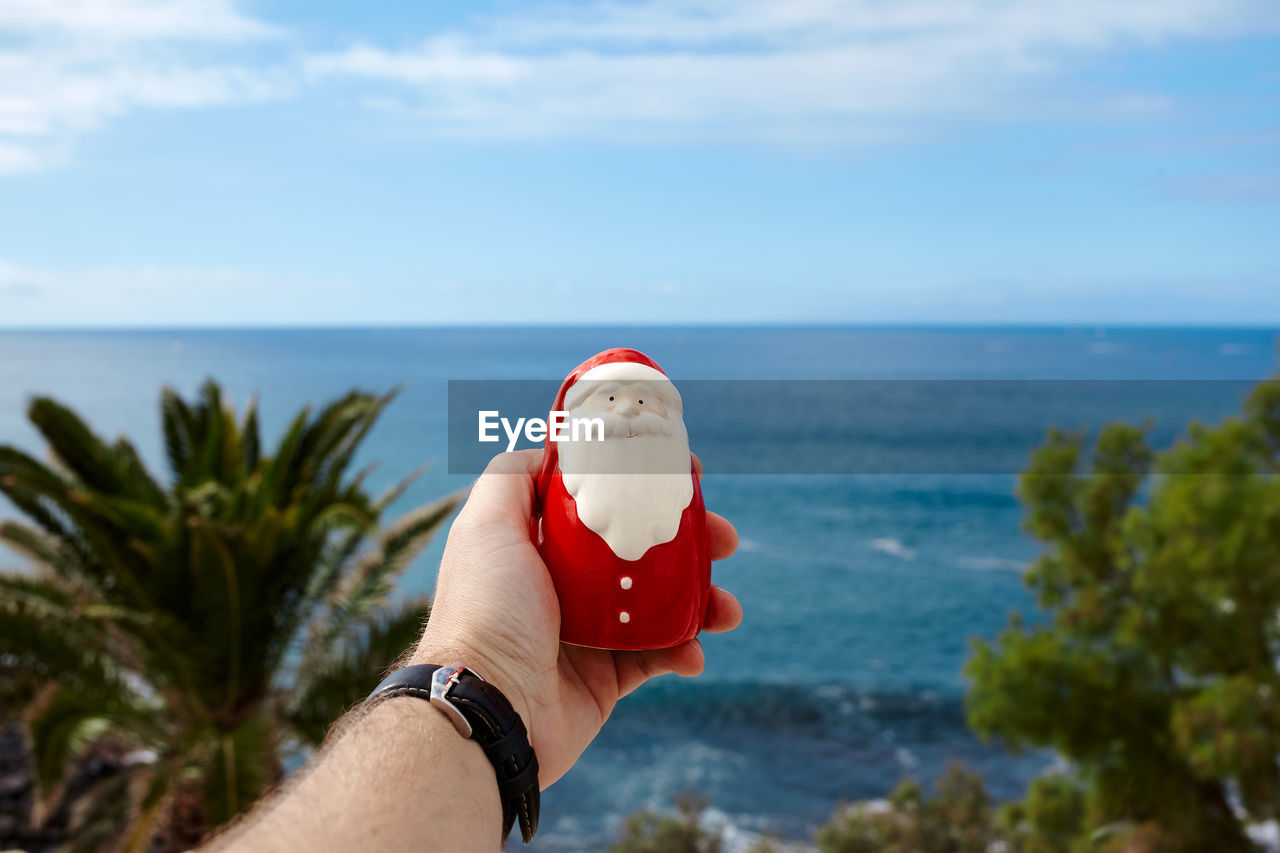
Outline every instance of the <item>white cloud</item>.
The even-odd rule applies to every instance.
[[[317,79],[336,76],[365,81],[380,91],[368,101],[415,113],[431,133],[491,136],[617,132],[632,134],[712,133],[753,136],[879,137],[909,118],[998,115],[1038,110],[1035,83],[1066,71],[1091,54],[1120,48],[1157,46],[1168,41],[1255,32],[1280,25],[1280,12],[1266,0],[755,0],[652,0],[525,7],[523,11],[476,20],[470,28],[434,36],[406,50],[363,44],[310,58],[306,69]],[[1087,108],[1092,116],[1146,116],[1168,104],[1159,92],[1130,92]]]
[[[47,153],[43,155],[30,147],[18,144],[0,142],[0,175],[11,172],[28,171],[36,169],[45,163],[50,157]]]
[[[952,118],[1081,118],[1133,121],[1166,114],[1178,106],[1164,91],[1059,91],[1050,84],[1106,51],[1280,29],[1280,7],[1272,0],[650,0],[528,4],[502,14],[472,18],[448,32],[420,33],[421,40],[406,47],[365,42],[310,55],[276,25],[248,15],[236,0],[0,0],[0,173],[27,171],[73,158],[78,137],[136,110],[206,107],[288,97],[304,85],[350,84],[369,108],[395,111],[421,133],[459,136],[615,135],[630,139],[675,136],[855,141],[899,140],[919,122]]]
[[[6,0],[0,7],[0,32],[86,37],[99,41],[130,41],[177,38],[203,41],[223,39],[234,40],[275,35],[275,28],[238,13],[228,0],[55,0]]]
[[[335,300],[356,301],[359,295],[356,285],[341,277],[278,273],[232,268],[173,267],[152,265],[55,268],[26,266],[0,259],[0,326],[64,326],[109,325],[132,326],[313,322],[324,318],[324,306]]]
[[[137,109],[197,107],[256,100],[277,96],[288,90],[287,80],[278,73],[267,73],[236,59],[242,46],[278,35],[276,29],[238,13],[230,0],[5,0],[0,5],[0,149],[0,173],[31,170],[62,158],[78,134],[100,127],[106,121]]]
[[[115,301],[122,297],[137,298],[162,296],[174,290],[224,295],[248,294],[272,282],[274,278],[261,273],[227,269],[168,268],[147,266],[134,268],[107,266],[67,270],[58,270],[28,267],[0,260],[0,291],[66,305],[64,299],[98,298]]]

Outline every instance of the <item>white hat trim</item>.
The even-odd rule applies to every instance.
[[[566,410],[573,410],[580,401],[576,399],[580,394],[575,395],[574,390],[582,381],[591,381],[595,382],[610,381],[626,382],[647,381],[660,383],[659,394],[663,396],[669,395],[675,401],[675,405],[682,411],[682,400],[679,392],[666,374],[659,370],[639,362],[609,362],[589,369],[568,389],[564,403]]]

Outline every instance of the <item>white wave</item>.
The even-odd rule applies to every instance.
[[[1247,833],[1253,842],[1268,853],[1277,853],[1280,849],[1280,823],[1274,820],[1253,824],[1247,826]]]
[[[888,537],[872,539],[869,546],[874,550],[905,560],[915,560],[916,552],[897,539]]]
[[[965,569],[980,571],[1008,571],[1021,572],[1024,566],[1024,562],[1014,559],[992,556],[964,556],[956,558],[956,564]]]
[[[700,825],[705,831],[719,834],[722,853],[748,853],[762,838],[771,837],[768,833],[747,828],[741,824],[750,821],[760,824],[764,821],[746,816],[740,816],[736,819],[721,811],[708,807],[703,812],[700,818]],[[797,853],[808,853],[817,849],[805,842],[785,841],[785,849]]]

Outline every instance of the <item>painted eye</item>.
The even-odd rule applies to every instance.
[[[614,397],[612,396],[610,396],[609,399],[609,401],[614,401]]]
[[[641,400],[638,400],[638,404],[643,405],[643,401],[644,402],[641,398]]]

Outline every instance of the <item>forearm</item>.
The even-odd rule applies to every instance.
[[[353,850],[377,848],[391,850],[499,850],[502,814],[494,771],[478,744],[463,738],[438,709],[415,697],[394,697],[382,701],[349,726],[279,797],[263,806],[224,838],[218,849],[237,851]]]

